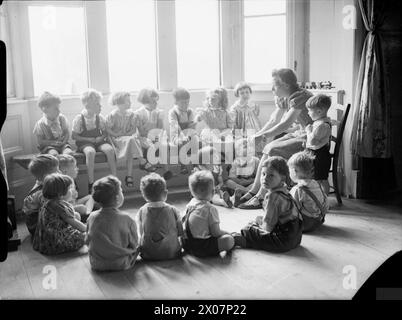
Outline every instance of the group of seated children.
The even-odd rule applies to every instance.
[[[235,159],[229,164],[222,162],[222,154],[209,145],[198,152],[188,183],[192,197],[182,218],[179,210],[166,202],[168,192],[165,178],[153,172],[141,179],[140,190],[147,203],[136,212],[136,220],[119,210],[124,201],[121,184],[116,175],[116,159],[126,158],[127,164],[126,185],[132,186],[132,158],[138,158],[143,169],[152,171],[156,168],[143,156],[147,149],[155,147],[148,134],[152,129],[163,129],[162,112],[157,107],[158,93],[151,89],[143,89],[137,98],[144,105],[134,113],[130,108],[130,95],[124,92],[116,93],[111,97],[111,104],[116,107],[105,119],[101,114],[101,95],[93,90],[84,93],[81,99],[85,109],[73,119],[72,135],[77,146],[86,156],[91,194],[78,200],[75,181],[78,171],[71,147],[68,143],[69,134],[68,123],[59,110],[60,99],[47,92],[38,100],[44,116],[35,127],[40,150],[44,153],[36,156],[29,165],[29,170],[36,179],[36,184],[24,200],[23,208],[28,229],[32,236],[34,249],[44,254],[55,254],[74,251],[87,244],[91,266],[95,270],[123,270],[133,267],[139,254],[145,260],[158,260],[179,258],[185,252],[201,257],[224,255],[236,246],[278,252],[291,250],[300,244],[303,232],[315,231],[324,221],[328,206],[326,181],[330,165],[329,146],[331,134],[331,124],[327,114],[330,103],[329,97],[320,94],[311,98],[305,104],[314,123],[306,128],[307,136],[305,150],[294,154],[288,161],[278,156],[269,157],[262,164],[260,179],[263,192],[263,214],[237,232],[228,232],[221,229],[218,210],[214,205],[230,207],[241,205],[241,196],[249,190],[255,178],[259,159],[248,153],[250,140],[245,133],[235,139]],[[235,88],[235,94],[241,98],[227,111],[227,94],[224,88],[213,89],[207,96],[205,109],[195,114],[189,107],[190,96],[187,90],[180,88],[174,92],[175,105],[168,113],[172,133],[170,143],[179,147],[192,139],[196,121],[204,121],[209,129],[216,129],[216,138],[224,140],[234,127],[245,131],[258,128],[258,107],[248,103],[252,88],[242,82]],[[93,168],[96,150],[106,154],[112,174],[94,182]]]
[[[110,96],[110,105],[115,108],[105,118],[101,113],[101,104],[102,94],[92,88],[80,95],[83,108],[82,112],[75,116],[72,122],[71,137],[75,142],[77,150],[85,155],[88,177],[88,186],[90,191],[94,181],[94,165],[96,152],[103,152],[106,156],[110,168],[111,174],[116,176],[117,170],[116,162],[122,160],[126,162],[127,172],[124,180],[126,187],[133,187],[133,159],[138,159],[140,168],[149,172],[155,172],[158,166],[151,164],[147,155],[158,153],[155,144],[158,134],[164,131],[164,114],[162,109],[158,108],[159,93],[153,88],[144,88],[139,92],[137,100],[141,103],[141,107],[133,112],[131,108],[130,94],[126,92],[116,92]],[[173,91],[174,105],[168,112],[169,132],[168,138],[170,147],[175,146],[182,152],[190,153],[192,148],[188,146],[189,141],[194,146],[199,146],[202,140],[204,144],[211,144],[216,138],[220,141],[232,136],[234,132],[244,137],[251,128],[255,132],[260,129],[260,124],[258,119],[259,107],[249,102],[252,91],[250,86],[244,81],[236,85],[234,95],[240,99],[228,110],[228,95],[226,89],[219,87],[207,92],[204,107],[194,111],[189,107],[190,97],[189,91],[183,88],[178,88]],[[53,155],[62,154],[73,154],[73,147],[69,144],[70,134],[70,128],[67,118],[60,112],[61,98],[49,92],[43,92],[38,101],[38,105],[42,111],[43,116],[36,124],[33,132],[36,137],[40,153]],[[164,164],[164,178],[168,181],[172,176],[168,164]],[[181,173],[187,174],[193,169],[188,163],[182,163]],[[260,152],[262,139],[259,139],[259,148]],[[185,150],[180,150],[185,146]]]
[[[100,179],[94,183],[91,198],[101,208],[91,213],[84,224],[82,220],[87,211],[83,214],[77,211],[77,205],[73,203],[76,192],[74,181],[70,175],[60,173],[57,158],[51,155],[39,155],[30,163],[30,170],[38,179],[36,186],[24,202],[24,209],[27,216],[27,226],[32,235],[34,249],[42,253],[51,255],[78,250],[87,243],[90,263],[94,270],[123,270],[133,267],[139,254],[143,260],[159,260],[180,258],[185,252],[200,257],[225,255],[235,247],[251,248],[275,252],[284,252],[299,246],[303,232],[313,231],[323,223],[328,209],[327,197],[320,184],[311,178],[314,170],[314,157],[306,150],[292,156],[288,162],[283,158],[278,156],[271,157],[264,162],[261,177],[261,183],[267,190],[263,206],[264,216],[259,216],[238,232],[229,232],[221,229],[218,209],[213,205],[216,192],[215,178],[211,170],[198,170],[190,175],[188,183],[193,199],[187,204],[183,218],[179,210],[166,202],[168,192],[165,179],[156,173],[150,173],[141,179],[140,190],[147,203],[136,212],[136,221],[119,209],[124,201],[120,180],[111,175]],[[289,192],[287,183],[290,177],[297,183]]]

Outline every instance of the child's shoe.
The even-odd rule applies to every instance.
[[[248,202],[243,203],[238,206],[241,209],[245,209],[249,210],[256,209],[262,209],[262,200],[260,199],[256,196],[254,196],[254,197],[247,201]]]
[[[163,177],[166,181],[172,178],[173,177],[173,173],[169,170],[167,171],[163,174]]]
[[[233,208],[233,204],[231,200],[230,201],[230,196],[228,192],[226,191],[224,192],[223,193],[222,198],[229,208]]]
[[[240,198],[241,200],[242,192],[240,189],[235,189],[234,196],[234,207],[238,207],[241,203]]]

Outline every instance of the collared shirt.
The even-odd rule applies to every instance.
[[[317,150],[330,143],[331,133],[332,135],[331,128],[331,120],[328,116],[320,119],[315,120],[311,126],[311,131],[306,130],[307,134],[306,148],[314,150]]]
[[[230,107],[230,114],[234,123],[234,129],[240,129],[244,130],[251,129],[255,130],[256,133],[261,129],[261,125],[258,118],[260,111],[259,106],[254,103],[248,103],[242,106],[238,100]]]
[[[222,130],[229,129],[233,128],[234,123],[229,113],[226,109],[218,108],[214,108],[209,107],[197,110],[197,118],[205,122],[209,129],[215,129]]]
[[[299,205],[300,208],[303,215],[305,215],[309,217],[316,218],[320,216],[320,210],[316,203],[301,187],[304,186],[308,188],[316,197],[321,204],[324,209],[323,215],[325,215],[329,208],[327,196],[323,190],[320,186],[318,182],[312,179],[302,179],[298,181],[297,185],[292,188],[290,193],[294,198]]]
[[[191,233],[194,238],[206,239],[212,236],[210,228],[213,224],[219,224],[220,222],[218,211],[209,201],[205,200],[200,200],[193,198],[187,205],[186,210],[186,214],[189,215],[189,226]]]
[[[145,106],[143,106],[134,112],[137,118],[138,122],[137,121],[139,135],[142,137],[147,137],[150,130],[155,129],[163,129],[163,110],[158,108],[152,110]]]
[[[41,119],[37,121],[34,128],[33,133],[37,136],[47,140],[63,140],[63,132],[69,131],[69,127],[68,122],[66,118],[63,114],[59,114],[59,116],[54,120],[50,120],[44,115]]]
[[[96,128],[96,115],[95,113],[92,117],[88,117],[88,114],[86,109],[84,109],[81,113],[75,116],[72,123],[72,131],[77,132],[75,133],[80,134],[83,132],[84,128],[82,122],[81,114],[82,115],[83,115],[85,119],[85,124],[88,131]],[[104,117],[100,114],[99,115],[99,130],[104,131],[106,127],[106,122]]]
[[[123,113],[117,108],[110,113],[106,116],[106,126],[120,136],[128,135],[126,134],[136,129],[137,125],[137,120],[134,111],[129,109]]]
[[[278,223],[283,224],[294,219],[298,218],[298,212],[293,202],[290,198],[291,196],[288,191],[284,185],[277,188],[268,191],[268,192],[265,196],[263,204],[263,209],[265,213],[263,220],[262,228],[269,232],[273,230]],[[286,197],[287,194],[289,197]]]

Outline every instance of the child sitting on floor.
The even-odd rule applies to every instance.
[[[90,89],[81,95],[81,101],[85,109],[73,119],[72,137],[76,140],[76,144],[79,152],[83,152],[85,154],[88,176],[88,191],[91,192],[92,185],[94,181],[94,171],[96,150],[105,153],[112,175],[117,175],[116,160],[114,150],[110,143],[108,143],[105,121],[104,117],[100,114],[101,110],[101,94],[97,91],[93,89]]]
[[[227,172],[221,162],[221,158],[218,152],[214,147],[207,146],[199,150],[198,154],[198,158],[199,164],[195,167],[193,171],[198,171],[205,170],[210,171],[213,176],[214,180],[214,192],[211,201],[213,204],[226,207],[231,208],[233,207],[233,203],[227,190],[226,191],[225,182],[227,179]]]
[[[158,260],[173,259],[179,257],[182,249],[179,237],[183,236],[183,230],[181,222],[181,218],[179,210],[173,206],[165,202],[167,197],[168,191],[166,186],[166,182],[158,173],[151,173],[140,180],[140,188],[143,198],[148,202],[138,210],[138,221],[140,241],[140,252],[142,259],[153,260]]]
[[[76,163],[76,159],[70,155],[59,155],[57,156],[59,163],[59,169],[61,173],[70,176],[74,180],[75,188],[73,191],[72,199],[70,202],[73,206],[75,211],[81,215],[81,221],[85,222],[89,214],[93,211],[94,207],[94,202],[92,197],[90,194],[78,199],[78,190],[77,185],[75,181],[77,177],[78,173],[78,168]]]
[[[52,255],[75,251],[79,250],[84,244],[86,226],[80,220],[80,215],[74,211],[73,207],[69,202],[72,196],[73,190],[75,188],[73,179],[71,177],[57,173],[46,176],[43,183],[43,196],[46,200],[39,213],[38,222],[33,242],[33,248],[43,254]]]
[[[125,179],[125,185],[130,188],[134,187],[132,174],[133,170],[133,158],[137,158],[140,159],[140,167],[144,166],[147,162],[143,157],[141,146],[139,142],[134,135],[137,130],[137,124],[135,114],[130,108],[131,104],[130,97],[130,93],[126,92],[115,92],[110,99],[110,104],[116,108],[106,117],[106,129],[111,138],[112,143],[115,149],[116,156],[117,160],[126,160],[127,172]]]
[[[93,186],[93,199],[103,208],[92,213],[89,217],[87,223],[87,232],[86,243],[89,249],[89,260],[93,270],[125,270],[134,266],[138,255],[138,243],[137,226],[134,220],[129,216],[119,210],[124,201],[120,180],[113,176],[107,176],[96,181]]]
[[[288,180],[289,170],[285,159],[278,156],[273,156],[266,159],[262,165],[261,180],[261,184],[268,190],[263,203],[264,216],[257,216],[257,218],[241,230],[241,235],[235,235],[236,245],[247,248],[251,248],[274,252],[285,252],[297,247],[301,243],[302,233],[302,218],[299,212],[295,201],[289,193],[286,187],[285,181]]]
[[[254,181],[258,166],[259,162],[258,158],[254,156],[255,152],[254,148],[247,149],[248,144],[246,138],[242,139],[235,140],[235,151],[236,157],[231,165],[228,178],[225,183],[226,187],[230,190],[234,191],[234,206],[237,207],[240,203],[240,197],[249,191]]]
[[[206,129],[202,130],[200,137],[202,141],[208,144],[225,140],[228,136],[232,136],[232,132],[234,123],[227,109],[228,105],[228,98],[226,89],[218,87],[207,92],[205,104],[204,108],[197,111],[196,121],[203,121],[207,127]]]
[[[59,171],[58,165],[59,165],[58,159],[52,155],[48,154],[44,154],[42,155],[38,155],[33,158],[29,164],[28,169],[33,176],[35,177],[36,181],[35,185],[24,199],[22,211],[24,212],[26,225],[28,230],[33,237],[34,235],[38,220],[38,215],[41,208],[44,202],[43,195],[42,196],[43,182],[44,178],[48,175]]]
[[[306,105],[309,115],[314,122],[306,127],[307,138],[306,143],[306,149],[310,151],[315,156],[314,165],[314,179],[318,181],[322,186],[326,194],[329,195],[329,189],[328,176],[331,165],[330,145],[332,130],[331,119],[326,115],[331,105],[331,99],[329,96],[322,94],[318,94],[308,99]]]
[[[156,155],[157,151],[159,151],[153,139],[152,135],[157,135],[160,139],[160,134],[154,129],[159,129],[159,133],[162,132],[164,127],[163,122],[163,110],[156,107],[158,106],[159,94],[155,89],[149,88],[144,88],[139,92],[137,100],[142,104],[142,107],[135,111],[138,123],[137,129],[138,127],[139,140],[144,153],[145,158],[149,161],[148,154]],[[162,176],[168,181],[173,175],[167,163],[164,164],[165,172]],[[148,171],[155,171],[156,167],[147,162],[142,168]],[[160,148],[167,148],[167,140],[166,145],[162,145],[163,141],[159,141]]]
[[[173,94],[175,105],[169,111],[168,118],[170,129],[170,140],[171,144],[179,149],[180,159],[181,161],[184,156],[190,158],[189,152],[191,152],[191,147],[189,143],[195,147],[199,145],[199,139],[195,130],[196,123],[194,120],[194,114],[193,109],[189,108],[190,94],[185,88],[178,88],[173,91]],[[193,166],[189,165],[188,167],[181,163],[181,173],[184,174],[191,172]],[[185,151],[181,149],[185,147]]]
[[[317,181],[312,179],[314,172],[314,156],[310,153],[305,151],[303,152],[299,152],[295,154],[288,160],[288,164],[290,171],[290,176],[293,181],[297,183],[291,190],[290,193],[296,201],[297,203],[303,218],[303,232],[313,231],[324,223],[326,214],[329,207],[327,197],[321,186]]]
[[[214,178],[211,172],[203,170],[193,173],[189,178],[189,187],[193,198],[187,205],[184,220],[185,235],[183,241],[183,247],[187,252],[199,257],[215,256],[219,254],[223,256],[234,247],[234,239],[228,232],[220,229],[220,221],[218,211],[210,202],[214,194]]]
[[[38,98],[38,107],[42,110],[43,114],[42,118],[36,122],[33,132],[37,139],[39,149],[41,153],[48,153],[54,155],[61,153],[68,154],[72,154],[73,152],[71,146],[67,143],[70,137],[68,121],[64,115],[60,113],[60,109],[61,99],[57,96],[49,92],[45,92]]]

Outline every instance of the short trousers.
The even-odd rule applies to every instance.
[[[331,157],[328,146],[325,146],[317,150],[307,149],[309,151],[315,156],[314,163],[314,179],[317,180],[327,180],[328,178],[329,172],[331,165]]]
[[[194,238],[190,239],[184,239],[183,244],[183,246],[184,250],[198,257],[202,257],[215,256],[219,255],[218,237],[210,237],[205,239]]]
[[[39,149],[42,154],[46,154],[47,153],[51,150],[53,149],[57,151],[57,152],[61,154],[63,153],[65,149],[70,148],[68,149],[72,149],[72,147],[67,143],[63,145],[58,147],[52,146],[47,146],[40,149]]]

